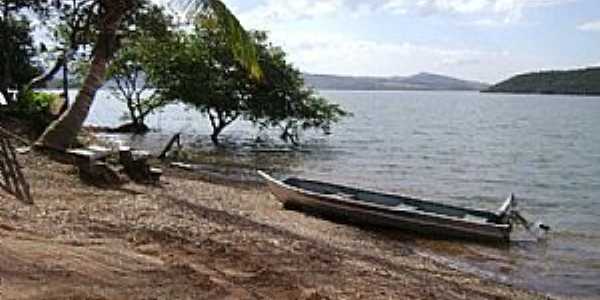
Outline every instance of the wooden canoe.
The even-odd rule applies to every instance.
[[[409,197],[364,190],[335,184],[297,178],[290,178],[280,181],[261,171],[257,172],[265,180],[269,189],[285,206],[318,211],[351,221],[379,225],[388,226],[419,233],[425,233],[440,238],[456,238],[492,242],[509,242],[512,228],[511,220],[508,216],[513,206],[514,198],[512,193],[497,212],[493,212],[482,210],[463,208]]]

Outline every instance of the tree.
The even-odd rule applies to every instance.
[[[197,26],[193,34],[180,33],[177,46],[156,49],[160,52],[151,55],[157,59],[152,60],[149,74],[154,81],[162,98],[171,101],[180,101],[193,107],[208,117],[213,130],[211,138],[215,145],[219,145],[219,136],[225,128],[234,122],[246,111],[243,91],[240,86],[246,84],[251,76],[247,70],[236,60],[233,52],[227,43],[225,34],[212,17],[201,20],[202,26]],[[162,56],[162,60],[157,57]]]
[[[214,145],[219,145],[219,136],[225,128],[240,118],[244,118],[262,127],[280,127],[283,131],[282,138],[288,142],[297,143],[300,131],[311,128],[320,128],[327,132],[331,124],[348,114],[334,104],[329,104],[326,100],[315,95],[313,91],[305,88],[300,72],[285,61],[285,53],[279,49],[269,46],[265,33],[253,33],[263,76],[259,81],[251,76],[248,70],[235,59],[234,55],[227,45],[224,33],[215,21],[207,16],[191,35],[186,35],[181,38],[178,46],[169,53],[161,53],[168,62],[157,66],[160,70],[152,72],[162,97],[174,101],[178,100],[195,108],[206,116],[212,128],[211,139]]]
[[[263,71],[264,81],[254,81],[252,85],[247,85],[250,95],[245,118],[261,128],[278,128],[282,131],[280,136],[283,141],[298,145],[301,132],[311,129],[319,129],[325,134],[329,134],[333,123],[339,122],[342,118],[351,116],[351,113],[344,110],[337,104],[331,103],[324,98],[317,95],[314,90],[306,87],[303,78],[302,73],[291,64],[287,62],[285,52],[280,48],[269,45],[265,32],[256,32],[254,36],[257,43],[259,62]]]
[[[138,133],[146,133],[149,129],[145,124],[145,117],[166,102],[158,98],[156,92],[152,91],[152,88],[144,77],[143,66],[138,62],[136,50],[132,48],[125,48],[120,50],[118,55],[111,65],[108,73],[110,78],[114,81],[115,86],[111,88],[114,95],[125,103],[129,112],[128,116],[131,122],[119,127],[117,130]]]
[[[34,53],[33,43],[30,34],[29,22],[25,16],[17,14],[27,8],[33,11],[41,10],[43,1],[7,0],[2,0],[0,3],[0,37],[1,41],[0,56],[0,91],[6,99],[10,100],[8,93],[9,87],[18,88],[37,75],[38,70],[32,66],[31,59]]]
[[[130,32],[123,43],[127,45],[119,50],[108,71],[108,76],[115,82],[115,87],[112,87],[113,93],[127,105],[131,122],[119,127],[120,131],[144,133],[149,130],[145,123],[145,117],[168,102],[163,98],[158,96],[157,92],[151,84],[145,69],[144,58],[144,49],[151,45],[163,44],[174,41],[174,35],[171,29],[171,21],[158,6],[151,5],[144,9],[140,9],[134,17],[135,30]]]
[[[47,27],[53,28],[52,33],[54,38],[53,42],[57,44],[53,49],[49,49],[43,44],[43,52],[51,52],[56,58],[52,67],[48,68],[46,72],[32,79],[22,90],[27,90],[36,87],[43,86],[49,81],[62,69],[63,71],[63,92],[66,100],[68,99],[69,75],[69,63],[76,55],[80,47],[91,44],[93,39],[94,26],[96,22],[95,18],[100,7],[99,1],[91,0],[68,0],[66,1],[54,1],[52,6],[47,8],[45,22]]]
[[[35,144],[39,147],[47,147],[62,150],[67,148],[73,144],[88,114],[96,92],[102,85],[106,72],[107,66],[118,47],[117,42],[117,30],[123,19],[138,7],[134,1],[118,0],[97,0],[100,4],[99,21],[97,26],[98,30],[93,52],[93,57],[89,71],[79,92],[74,103],[59,119],[49,126]],[[182,4],[192,4],[201,5],[205,8],[210,8],[212,12],[227,31],[229,44],[235,51],[236,57],[245,63],[259,77],[261,69],[257,66],[254,50],[245,31],[234,16],[223,3],[217,0],[187,0]]]
[[[49,126],[36,143],[39,146],[47,147],[62,150],[67,148],[74,143],[77,135],[87,117],[96,92],[103,84],[107,66],[116,48],[117,36],[117,30],[124,15],[133,8],[134,3],[123,0],[108,1],[100,2],[102,4],[98,26],[99,30],[96,40],[93,52],[93,57],[89,71],[79,92],[73,105],[56,121]]]

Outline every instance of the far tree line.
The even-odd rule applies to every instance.
[[[37,141],[36,146],[64,149],[76,144],[76,137],[84,122],[97,91],[106,80],[114,80],[114,92],[127,104],[129,121],[125,128],[140,133],[147,131],[146,117],[157,109],[172,103],[182,103],[200,111],[212,128],[211,139],[216,146],[220,144],[219,136],[227,126],[239,120],[246,120],[260,128],[277,128],[281,130],[281,138],[288,142],[298,143],[299,133],[308,129],[317,129],[329,134],[330,126],[349,114],[337,105],[330,103],[305,86],[300,72],[287,61],[284,51],[270,43],[265,32],[247,32],[222,2],[214,0],[185,0],[171,1],[171,9],[187,13],[176,18],[172,12],[145,0],[130,1],[108,0],[32,1],[6,0],[0,2],[3,9],[0,25],[2,41],[11,41],[13,46],[0,49],[0,68],[4,75],[0,81],[0,92],[9,100],[9,89],[19,90],[17,102],[9,104],[10,109],[20,109],[48,99],[31,90],[45,85],[62,70],[64,94],[73,81],[79,81],[81,87],[72,105],[58,118],[50,123]],[[32,25],[34,21],[51,33],[52,40],[37,44],[32,38]]]

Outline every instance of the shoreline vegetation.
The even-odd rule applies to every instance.
[[[481,91],[487,93],[535,94],[552,95],[600,96],[600,86],[598,83],[600,80],[600,68],[585,68],[585,69],[561,71],[549,71],[528,73],[517,75]]]
[[[33,151],[19,156],[32,189],[35,205],[26,205],[0,192],[0,281],[0,296],[11,299],[100,299],[191,298],[278,299],[465,299],[547,299],[541,295],[505,285],[454,269],[423,254],[414,237],[391,230],[354,227],[283,209],[261,184],[223,179],[167,167],[159,187],[128,183],[117,189],[94,187],[81,182],[73,165],[56,162],[40,152]]]

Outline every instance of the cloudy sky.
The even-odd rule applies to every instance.
[[[248,29],[259,29],[268,31],[274,43],[283,47],[291,60],[303,71],[317,73],[355,75],[407,75],[423,71],[439,73],[469,79],[496,82],[518,73],[546,69],[560,69],[596,65],[600,65],[600,0],[594,0],[231,0],[224,0]]]

